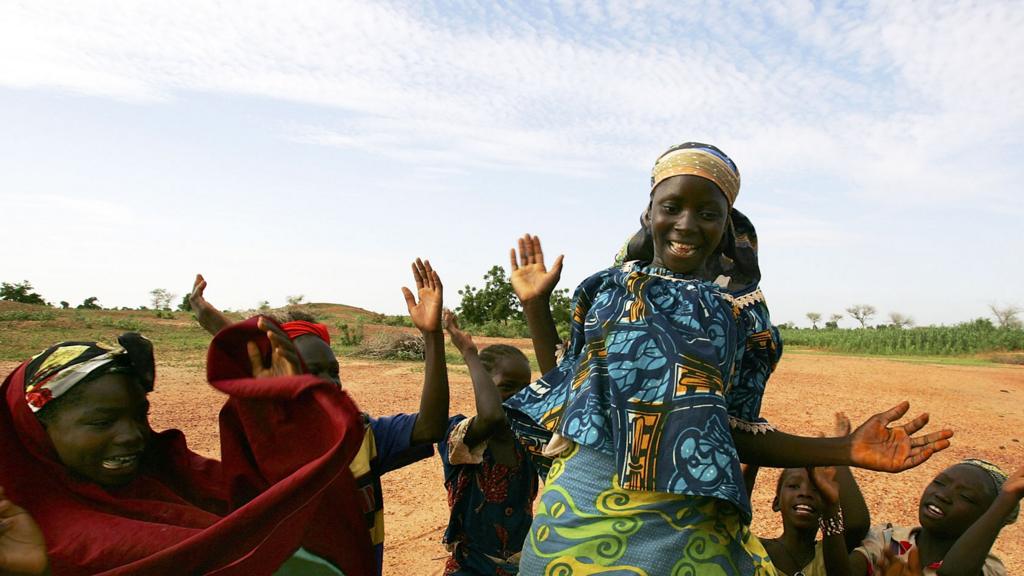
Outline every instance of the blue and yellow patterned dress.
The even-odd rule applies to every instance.
[[[771,428],[758,414],[766,382],[781,353],[781,343],[758,288],[731,295],[715,284],[686,278],[663,268],[632,262],[592,275],[576,289],[569,346],[559,366],[506,403],[554,433],[548,452],[558,452],[522,557],[521,574],[775,574],[767,554],[749,531],[751,512],[730,427],[756,432]]]

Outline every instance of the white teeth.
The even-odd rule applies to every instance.
[[[697,249],[696,245],[691,244],[687,244],[676,242],[670,242],[670,247],[674,252],[685,255],[689,255],[694,253]]]
[[[131,455],[129,456],[121,456],[105,459],[103,460],[102,465],[105,469],[115,470],[128,467],[134,464],[138,459],[138,455]]]
[[[811,513],[815,512],[813,508],[809,506],[801,504],[797,504],[799,505],[794,506],[794,509],[798,511]]]
[[[926,509],[929,511],[934,515],[939,517],[944,516],[944,514],[942,510],[935,506],[931,504],[927,504]]]

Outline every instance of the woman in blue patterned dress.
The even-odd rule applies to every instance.
[[[691,142],[671,149],[657,159],[652,175],[650,200],[643,219],[651,257],[649,261],[628,261],[588,277],[574,292],[569,344],[557,366],[510,400],[508,406],[553,432],[544,454],[555,457],[523,554],[520,572],[525,575],[632,574],[775,574],[769,558],[749,529],[751,509],[740,471],[740,462],[777,467],[849,465],[894,472],[915,466],[948,445],[950,430],[914,437],[928,420],[925,414],[902,426],[888,426],[907,412],[906,403],[871,418],[845,438],[805,438],[779,432],[759,416],[764,386],[780,355],[782,346],[758,286],[759,277],[750,222],[733,209],[741,181],[734,162],[715,147]],[[551,343],[550,312],[532,302],[524,302],[543,370]],[[527,257],[518,272],[519,280],[537,263]],[[841,530],[842,518],[831,518],[827,530]],[[542,275],[549,295],[554,271]]]

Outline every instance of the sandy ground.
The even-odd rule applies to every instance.
[[[786,356],[771,380],[762,413],[784,431],[806,434],[830,430],[834,411],[844,409],[855,423],[906,398],[912,402],[912,413],[931,412],[933,429],[948,427],[956,432],[953,446],[918,468],[896,476],[857,470],[856,476],[869,505],[874,523],[916,524],[916,510],[922,489],[938,471],[967,456],[990,460],[1008,469],[1024,465],[1024,367],[971,367],[907,363],[879,359],[792,353]],[[448,517],[439,458],[434,457],[384,476],[386,539],[385,575],[438,573],[446,555],[439,541]],[[202,367],[196,362],[160,363],[157,390],[151,395],[153,428],[178,427],[185,431],[193,450],[214,457],[218,454],[216,420],[222,397],[204,384]],[[380,415],[417,410],[422,373],[417,365],[343,360],[342,381],[365,411]],[[782,529],[769,508],[777,471],[764,471],[759,479],[754,498],[754,532],[773,537]],[[1024,571],[1024,522],[1005,528],[994,547],[1011,574]],[[467,371],[461,366],[451,367],[451,413],[472,413],[472,397]],[[0,373],[7,374],[17,364],[0,361]]]

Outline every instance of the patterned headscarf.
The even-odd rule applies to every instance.
[[[719,149],[711,145],[695,142],[688,142],[672,147],[657,159],[652,170],[651,183],[651,192],[662,180],[679,175],[696,175],[715,183],[725,196],[731,208],[734,204],[740,190],[740,174],[734,162]]]
[[[78,384],[104,374],[117,372],[135,374],[147,392],[153,390],[154,370],[152,346],[149,340],[137,333],[126,333],[118,338],[118,346],[97,342],[61,342],[36,355],[30,360],[25,373],[25,395],[27,404],[33,413],[37,413],[48,403],[62,396]]]
[[[995,464],[979,459],[965,459],[957,464],[973,466],[982,470],[988,474],[994,482],[997,493],[1000,491],[1003,485],[1008,480],[1008,475],[1000,468]],[[1020,510],[1019,502],[1005,520],[1005,524],[1012,524],[1017,520]]]

